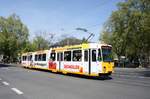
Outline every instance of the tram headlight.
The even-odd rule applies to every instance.
[[[104,74],[106,71],[106,66],[104,66],[103,68]]]

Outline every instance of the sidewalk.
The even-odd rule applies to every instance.
[[[115,68],[114,73],[114,75],[124,75],[137,76],[150,77],[150,68]]]

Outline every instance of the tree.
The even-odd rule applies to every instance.
[[[34,34],[36,35],[33,40],[27,43],[26,51],[28,52],[31,51],[44,50],[49,48],[54,42],[53,43],[55,35],[55,34],[44,31],[38,31]]]
[[[113,45],[114,51],[118,56],[119,57],[123,55],[124,56],[128,57],[130,60],[131,61],[135,60],[140,62],[142,66],[142,60],[145,61],[150,55],[150,19],[149,21],[150,15],[150,1],[148,0],[126,0],[128,1],[118,3],[118,10],[113,12],[106,24],[105,27],[103,34],[101,35],[101,39],[107,43],[109,43]]]
[[[32,52],[37,50],[36,49],[32,41],[28,41],[24,43],[25,46],[23,50],[22,49],[22,53],[28,52]]]
[[[21,52],[25,46],[24,44],[28,39],[28,31],[27,27],[23,24],[19,17],[20,16],[15,15],[17,14],[13,14],[8,17],[9,18],[0,17],[0,53],[4,55],[4,58],[7,58],[7,60],[12,61],[16,60],[16,59],[18,55],[18,53],[22,53]]]
[[[36,36],[32,43],[33,51],[42,50],[50,48],[49,47],[49,42],[41,36]]]
[[[59,46],[72,45],[81,44],[82,42],[83,41],[74,37],[63,37],[62,39],[54,44],[54,46]]]
[[[36,37],[35,38],[41,37],[42,38],[48,42],[49,44],[49,46],[53,44],[55,39],[55,34],[53,33],[40,30],[40,31],[35,32]]]

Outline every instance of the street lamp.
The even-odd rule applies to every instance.
[[[90,38],[96,36],[92,33],[90,31],[89,33],[87,29],[83,28],[76,28],[76,30],[78,30],[86,32],[90,34],[88,38],[87,37],[86,41],[87,43]]]
[[[76,28],[76,30],[80,30],[86,32],[88,32],[88,30],[84,28]]]

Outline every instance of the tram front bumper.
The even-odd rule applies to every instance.
[[[102,73],[100,74],[110,74],[114,72],[114,63],[112,62],[103,62],[102,65]]]
[[[108,76],[112,74],[111,70],[110,72],[106,73],[99,73],[100,78],[101,77],[104,76]]]

